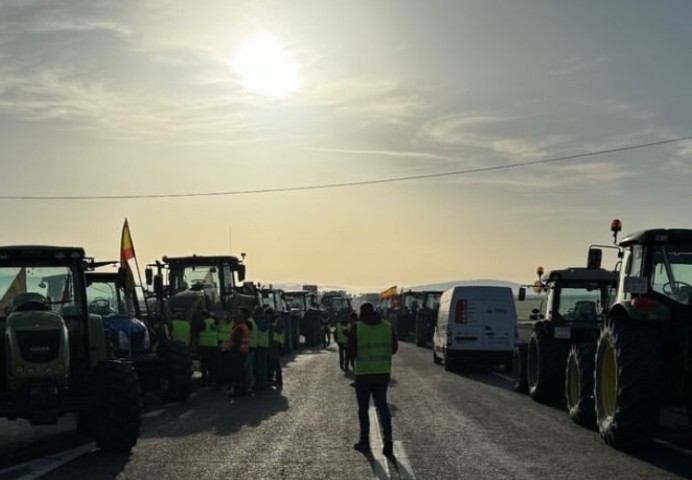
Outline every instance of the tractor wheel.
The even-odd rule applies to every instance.
[[[94,409],[86,412],[81,412],[78,427],[91,435],[94,439],[98,448],[108,452],[128,452],[134,447],[140,434],[142,405],[139,379],[132,364],[116,360],[108,360],[100,363],[97,367],[95,381],[97,392],[97,404]]]
[[[570,417],[575,423],[589,428],[595,426],[596,420],[594,397],[594,380],[596,349],[596,345],[591,343],[572,344],[567,359],[565,393],[567,407]]]
[[[659,421],[661,398],[662,359],[655,332],[635,320],[625,317],[613,318],[603,329],[597,346],[595,377],[595,398],[597,421],[600,434],[606,443],[617,448],[633,447],[647,443],[651,438]]]
[[[525,344],[515,345],[513,354],[512,371],[514,391],[518,393],[528,393],[527,372],[527,367],[526,369],[528,346]]]
[[[565,345],[554,338],[553,327],[545,322],[537,322],[534,327],[528,347],[527,362],[527,380],[530,397],[541,403],[552,404],[558,403],[563,399],[564,393],[566,354]]]
[[[180,341],[164,341],[158,347],[157,352],[161,359],[162,363],[162,368],[159,382],[158,395],[162,402],[169,402],[184,401],[188,399],[190,395],[192,386],[192,362],[187,345]]]

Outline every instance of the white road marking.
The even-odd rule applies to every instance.
[[[381,450],[383,446],[377,414],[374,406],[370,406],[368,413],[369,413],[371,437],[370,445],[374,461],[373,468],[373,472],[378,480],[388,480],[391,478],[387,461]]]
[[[498,377],[508,381],[512,383],[514,382],[514,378],[510,376],[500,373],[496,372],[492,372],[492,374]]]
[[[2,470],[0,470],[0,477],[4,480],[33,480],[37,479],[85,454],[92,452],[96,447],[94,442],[54,454],[50,456],[34,460]]]
[[[179,416],[180,419],[184,419],[190,416],[194,413],[195,409],[191,409],[179,415]]]
[[[142,418],[152,418],[160,415],[166,412],[166,410],[164,409],[158,409],[147,412],[141,415]]]
[[[667,441],[656,438],[652,439],[656,443],[660,444],[669,448],[675,451],[676,452],[681,454],[692,458],[692,450],[686,449],[673,444],[668,442]]]
[[[414,474],[406,453],[404,449],[401,441],[394,441],[393,446],[394,455],[398,468],[399,475],[401,480],[416,480],[415,474]]]

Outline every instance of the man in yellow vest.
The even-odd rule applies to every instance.
[[[371,303],[366,303],[361,306],[359,321],[350,329],[347,348],[349,356],[354,359],[355,388],[358,405],[358,412],[360,427],[360,441],[354,445],[354,449],[364,453],[370,452],[369,431],[370,427],[368,410],[371,396],[377,411],[383,432],[383,454],[389,456],[393,454],[391,415],[387,403],[387,390],[390,379],[392,356],[398,350],[398,343],[393,329],[390,323],[382,320]]]
[[[217,383],[217,378],[215,356],[217,349],[217,340],[216,321],[208,311],[202,311],[202,317],[203,319],[201,324],[202,330],[198,332],[198,352],[200,360],[200,368],[202,376],[202,385],[204,386]]]
[[[223,350],[224,343],[230,338],[234,325],[229,315],[225,314],[220,320],[216,327],[217,333],[216,366],[216,383],[213,390],[220,390],[224,385],[227,389],[231,387],[231,374],[230,367],[229,352]]]
[[[181,313],[176,313],[172,321],[172,339],[181,341],[187,345],[190,345],[191,334],[190,329],[190,325],[183,317]]]

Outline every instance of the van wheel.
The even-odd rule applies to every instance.
[[[433,360],[435,364],[440,365],[442,362],[440,358],[438,357],[434,348],[433,346]]]
[[[567,407],[570,417],[575,423],[589,428],[595,426],[596,422],[594,395],[594,383],[596,348],[595,344],[586,343],[584,344],[573,344],[570,349],[567,360],[565,392]]]
[[[553,327],[545,322],[537,322],[534,326],[528,347],[527,364],[527,379],[530,396],[535,400],[542,403],[551,404],[559,403],[564,397],[565,369],[567,353],[565,344],[555,339],[553,333]]]
[[[513,354],[512,371],[514,391],[518,393],[528,393],[527,372],[526,366],[528,345],[524,344],[515,346]]]

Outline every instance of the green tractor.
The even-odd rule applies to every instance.
[[[611,225],[614,241],[619,248],[618,275],[615,300],[609,310],[598,341],[595,359],[595,408],[599,432],[607,444],[620,448],[644,444],[651,439],[659,422],[660,409],[665,406],[686,408],[692,423],[692,229],[653,229],[630,234],[618,242],[616,237],[621,229],[620,220],[614,220]],[[601,249],[592,247],[589,252],[589,259],[597,258],[600,264]]]
[[[436,326],[440,300],[442,293],[441,291],[423,291],[422,305],[415,313],[415,341],[417,346],[424,347],[432,344],[435,326]]]
[[[85,275],[88,265],[83,248],[40,246],[11,246],[0,248],[0,287],[4,292],[0,298],[0,330],[3,335],[0,352],[0,416],[13,420],[20,418],[28,420],[32,425],[48,425],[57,423],[58,418],[69,412],[77,413],[77,427],[96,441],[97,447],[105,451],[129,451],[136,443],[140,433],[141,394],[138,376],[131,362],[108,358],[106,337],[101,316],[89,313],[86,292]],[[121,281],[125,281],[124,269],[120,274]]]
[[[542,403],[553,404],[566,400],[570,418],[576,423],[587,426],[595,425],[594,402],[594,365],[597,339],[609,304],[609,297],[615,277],[613,272],[599,268],[587,268],[575,267],[551,271],[544,280],[542,267],[537,267],[538,281],[532,286],[539,295],[540,307],[532,309],[529,321],[520,322],[512,366],[515,390],[523,393],[528,392],[534,400]],[[520,287],[518,300],[527,304],[526,287]]]

